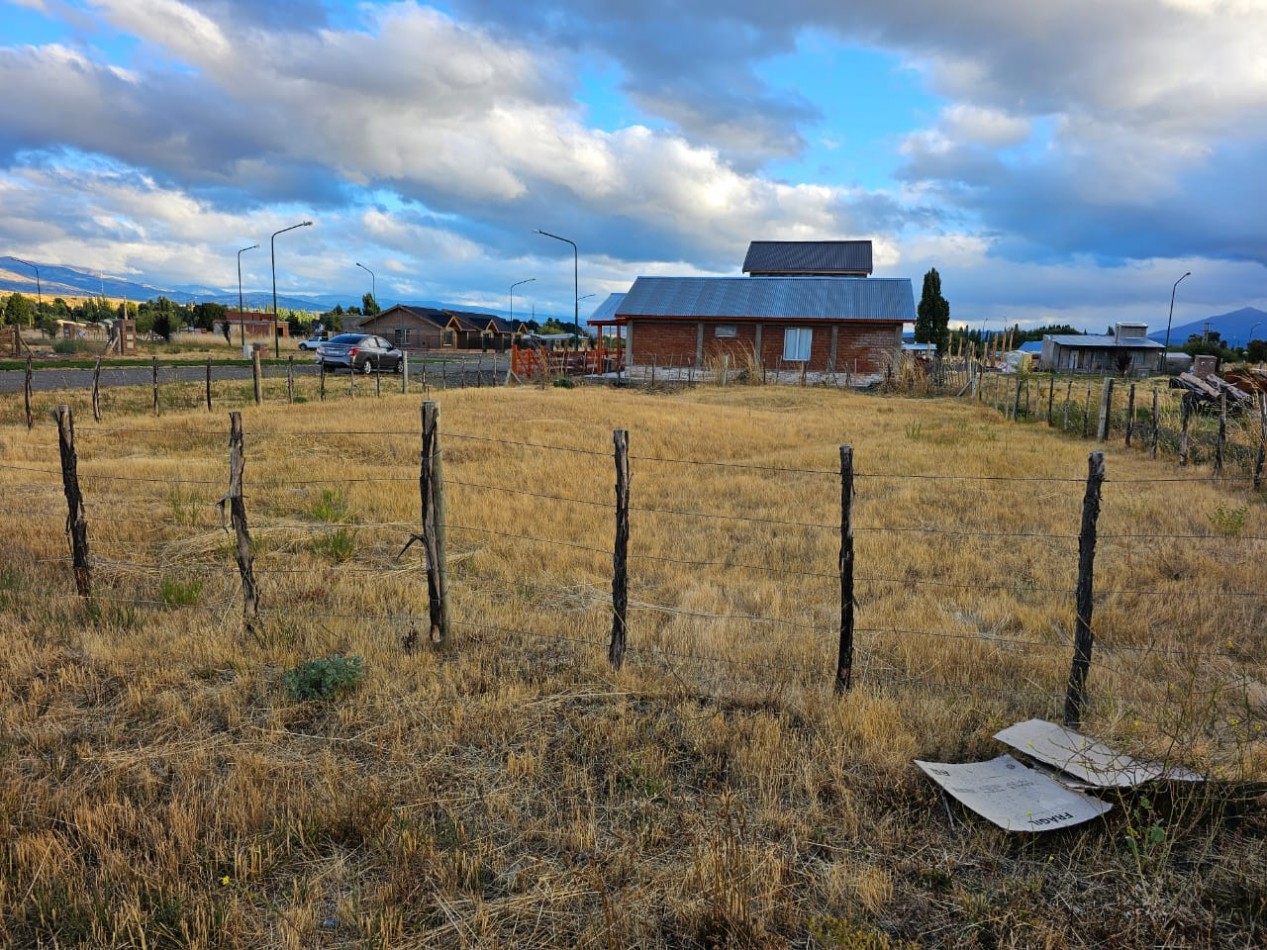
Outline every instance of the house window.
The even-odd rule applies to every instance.
[[[718,324],[715,328],[715,336],[718,338],[732,339],[737,338],[737,325],[731,324]]]
[[[812,335],[812,328],[786,328],[784,332],[784,341],[783,360],[789,362],[808,362],[810,358]]]
[[[410,342],[410,332],[409,328],[395,328],[395,343],[397,347],[401,347],[408,346]]]

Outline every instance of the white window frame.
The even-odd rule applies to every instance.
[[[717,324],[714,331],[715,337],[725,339],[734,339],[738,337],[738,328],[737,324]]]
[[[785,327],[784,332],[784,343],[782,359],[786,362],[808,362],[812,351],[812,340],[813,330],[809,327]]]
[[[399,347],[408,346],[410,343],[410,328],[400,327],[395,329],[395,344]]]

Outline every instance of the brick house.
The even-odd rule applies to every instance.
[[[774,277],[704,278],[639,277],[617,307],[614,321],[625,333],[626,363],[630,368],[651,366],[709,368],[721,363],[765,371],[823,374],[849,374],[857,383],[883,374],[902,345],[902,325],[915,319],[911,280],[840,277]]]

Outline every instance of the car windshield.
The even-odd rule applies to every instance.
[[[334,344],[348,345],[360,342],[366,337],[362,334],[346,333],[335,336],[326,342]]]

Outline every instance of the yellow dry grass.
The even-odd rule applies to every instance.
[[[105,422],[93,424],[82,393],[40,396],[40,425],[27,433],[18,396],[0,405],[5,551],[0,577],[3,858],[0,942],[16,945],[161,946],[1039,946],[1251,943],[1262,938],[1267,862],[1258,782],[1267,780],[1261,556],[1267,513],[1245,484],[1108,445],[1087,732],[1209,773],[1213,790],[1122,798],[1105,823],[1032,839],[1011,838],[972,819],[953,827],[912,757],[960,761],[998,754],[992,733],[1020,718],[1059,717],[1071,652],[1078,529],[1090,444],[1003,419],[983,405],[774,387],[733,387],[661,393],[523,388],[441,392],[454,645],[437,651],[425,644],[426,586],[417,546],[396,557],[418,524],[418,395],[347,399],[340,380],[323,403],[303,379],[304,404],[248,404],[249,384],[218,384],[218,399],[244,411],[247,501],[264,617],[255,636],[244,633],[231,544],[215,506],[227,487],[227,416],[188,408],[147,416],[148,392],[110,391]],[[622,673],[608,670],[614,428],[628,428],[633,456],[629,655]],[[831,694],[840,610],[838,445],[853,445],[857,470],[857,687],[841,700]],[[94,564],[93,604],[78,603],[66,563],[65,510],[48,405],[73,402]],[[288,667],[336,652],[363,657],[367,676],[356,692],[328,701],[295,702],[281,684]],[[201,388],[189,386],[167,404],[196,407]]]

